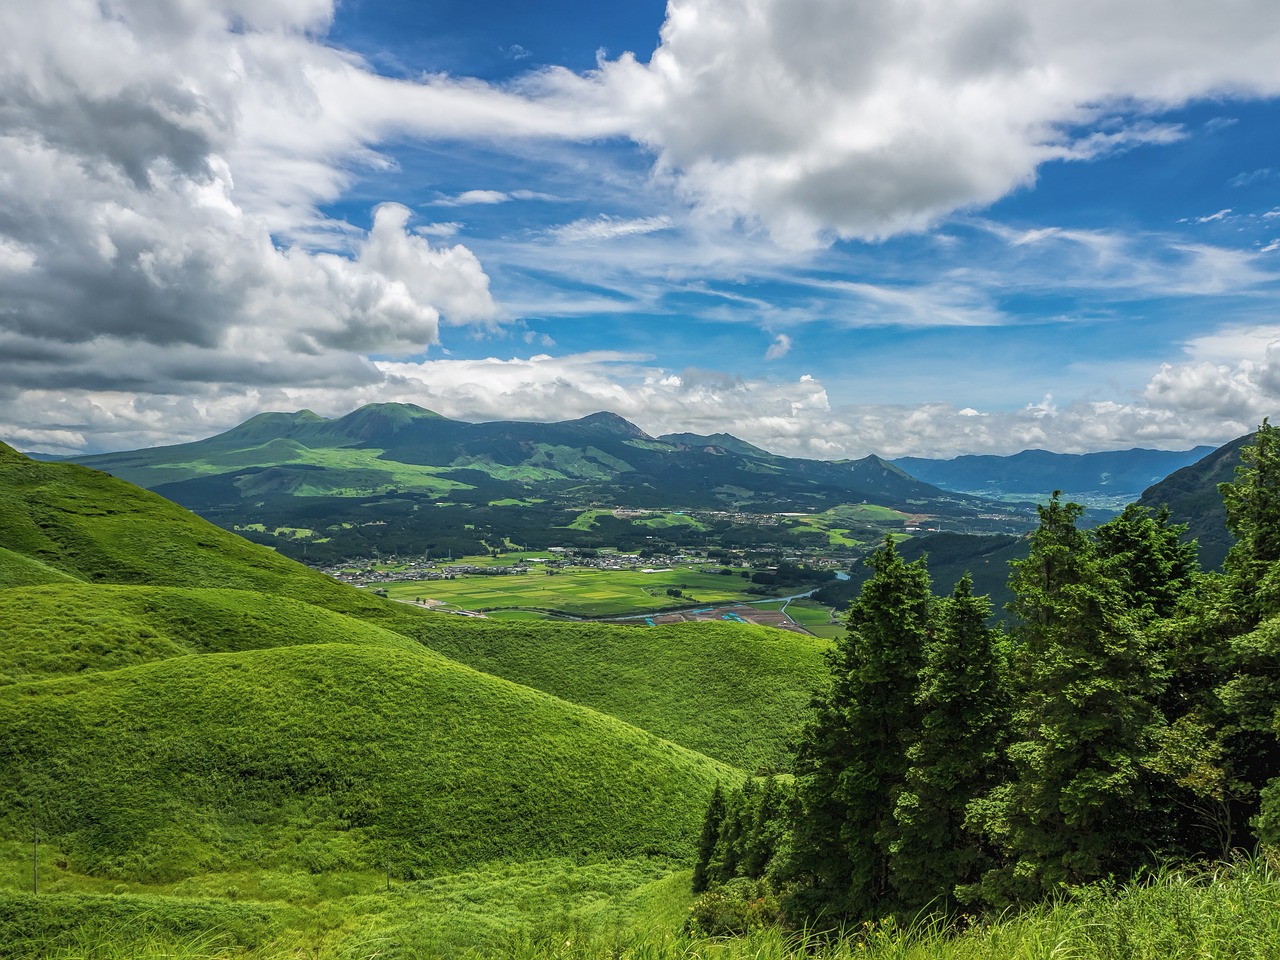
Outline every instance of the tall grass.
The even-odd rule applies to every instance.
[[[1280,957],[1280,873],[1264,860],[1252,860],[1207,871],[1175,870],[1120,886],[1097,885],[1077,891],[1070,897],[958,931],[939,921],[923,921],[905,928],[891,923],[864,927],[833,939],[813,935],[789,936],[775,929],[749,937],[715,941],[692,941],[674,936],[642,938],[611,943],[565,939],[522,943],[509,955],[520,960],[788,960],[1070,960],[1270,960]]]

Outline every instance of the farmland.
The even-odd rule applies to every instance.
[[[527,573],[511,573],[498,576],[468,576],[445,580],[393,582],[382,585],[391,598],[405,600],[432,600],[447,609],[486,611],[530,609],[583,617],[620,616],[687,606],[694,603],[714,604],[759,598],[748,594],[749,581],[736,574],[726,575],[687,565],[659,569],[623,570],[533,568]],[[669,595],[668,591],[680,591],[680,596]]]

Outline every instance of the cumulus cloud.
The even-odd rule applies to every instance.
[[[311,35],[326,26],[333,7],[319,0],[158,4],[136,0],[50,0],[30,10],[0,10],[0,30],[8,39],[0,68],[0,375],[8,385],[90,389],[190,390],[197,384],[365,382],[377,377],[368,354],[412,354],[437,341],[440,323],[490,324],[498,313],[484,268],[464,246],[436,247],[408,230],[410,210],[394,203],[377,208],[367,234],[325,220],[315,209],[345,182],[341,161],[362,156],[364,134],[324,104],[316,77],[362,69],[348,57],[317,44]],[[309,234],[332,241],[328,250],[296,240]]]
[[[1219,444],[1249,431],[1280,402],[1280,327],[1256,360],[1218,365],[1190,344],[1186,361],[1156,370],[1145,392],[1124,402],[1033,399],[1014,409],[980,409],[943,403],[909,405],[835,403],[823,381],[807,374],[796,379],[745,378],[719,371],[663,369],[644,356],[606,352],[502,358],[375,362],[366,382],[260,385],[239,389],[217,389],[200,399],[106,390],[72,396],[35,387],[0,394],[0,436],[32,449],[64,453],[86,448],[121,449],[203,437],[263,410],[312,409],[326,416],[338,416],[363,403],[378,401],[413,402],[454,418],[476,421],[506,419],[560,420],[610,409],[650,432],[730,433],[779,454],[824,459],[910,455],[948,457],[966,453],[1010,454],[1030,447],[1077,453],[1138,446],[1183,450],[1198,443]],[[1226,332],[1217,350],[1233,339],[1266,337],[1261,330]],[[45,426],[33,429],[15,416],[19,410]]]
[[[1267,0],[1242,0],[1229,6],[1137,0],[1044,0],[1031,4],[986,0],[940,6],[935,0],[671,0],[660,46],[647,65],[629,56],[606,62],[589,79],[549,73],[546,85],[562,96],[612,103],[630,135],[651,146],[687,196],[706,211],[762,224],[781,240],[808,245],[828,234],[873,238],[921,228],[957,208],[985,205],[1034,180],[1038,165],[1054,159],[1082,159],[1140,142],[1167,142],[1183,134],[1146,116],[1200,97],[1273,95],[1280,91],[1280,8]],[[1133,117],[1116,127],[1116,115]]]

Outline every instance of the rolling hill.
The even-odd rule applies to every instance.
[[[741,780],[745,769],[780,764],[822,669],[822,642],[743,625],[710,629],[480,623],[434,614],[355,590],[216,527],[152,493],[79,465],[34,461],[0,445],[0,881],[0,925],[50,945],[118,921],[189,932],[226,923],[255,942],[304,921],[292,905],[381,888],[384,874],[407,887],[394,911],[357,896],[330,915],[393,925],[396,942],[422,942],[420,930],[473,943],[500,936],[494,922],[452,915],[441,896],[479,897],[493,917],[508,917],[511,876],[565,908],[633,903],[635,888],[669,876],[692,852],[712,786]],[[28,910],[16,892],[29,883],[32,827],[40,840],[41,890],[61,897],[58,911]],[[536,924],[541,908],[531,905],[510,922]],[[225,889],[246,890],[248,899],[231,904]]]
[[[738,781],[744,768],[780,763],[822,671],[822,642],[747,626],[696,629],[481,623],[426,612],[361,593],[217,528],[162,498],[80,465],[35,462],[0,447],[0,536],[5,544],[0,615],[0,877],[18,877],[33,822],[61,865],[42,882],[72,893],[112,881],[131,891],[203,888],[218,876],[359,876],[436,877],[489,864],[607,861],[628,877],[637,858],[676,864],[690,854],[713,783]],[[330,880],[305,883],[311,897]]]

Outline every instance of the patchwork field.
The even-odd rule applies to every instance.
[[[750,583],[743,578],[683,567],[651,571],[609,571],[586,568],[554,571],[536,569],[526,574],[462,577],[451,580],[415,581],[382,584],[390,597],[403,600],[430,600],[445,605],[448,610],[496,611],[529,608],[587,617],[618,616],[704,604],[718,604],[753,598],[745,592]],[[669,595],[667,590],[680,590],[680,596]]]

